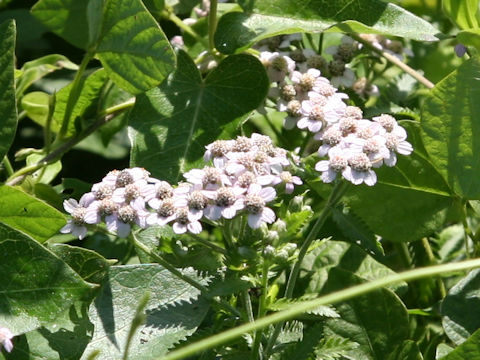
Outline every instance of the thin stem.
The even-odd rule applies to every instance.
[[[58,134],[58,139],[61,140],[64,138],[67,132],[70,119],[79,96],[83,87],[83,75],[89,62],[93,58],[94,54],[93,52],[87,52],[84,57],[76,74],[72,83],[72,86],[68,98],[62,122],[62,125]]]
[[[182,30],[186,33],[193,37],[196,41],[201,43],[206,46],[208,45],[203,38],[196,33],[191,27],[186,24],[177,16],[176,15],[171,8],[166,8],[164,12],[165,17],[167,18],[180,28]]]
[[[207,240],[206,240],[199,236],[194,234],[191,234],[192,238],[196,241],[215,251],[224,255],[228,254],[227,253],[227,251],[223,248]]]
[[[10,160],[9,160],[7,155],[5,155],[2,161],[3,164],[6,172],[8,176],[9,176],[13,175],[14,171],[12,166]]]
[[[209,46],[209,50],[212,54],[215,48],[214,39],[214,35],[216,30],[217,24],[217,6],[218,0],[211,0],[210,3],[210,7],[208,17],[208,28]]]
[[[55,107],[56,103],[56,93],[54,92],[50,98],[49,96],[49,102],[48,113],[44,129],[44,145],[45,153],[49,153],[50,152],[51,140],[51,125],[53,117]]]
[[[248,321],[250,322],[254,322],[253,308],[252,307],[251,299],[247,288],[247,290],[243,290],[241,293],[245,307],[247,315]]]
[[[319,306],[333,304],[344,301],[399,282],[405,282],[447,273],[466,270],[480,267],[480,259],[476,259],[455,263],[451,263],[428,267],[420,268],[390,275],[380,279],[358,285],[323,296],[316,299],[296,304],[286,309],[259,319],[252,323],[247,323],[242,325],[193,343],[170,353],[163,357],[162,360],[173,360],[184,359],[188,357],[211,348],[227,343],[243,335],[276,323],[287,321]]]
[[[471,229],[467,221],[467,211],[466,206],[467,202],[465,200],[461,205],[462,217],[462,221],[464,232],[464,239],[465,245],[466,257],[469,258],[471,257],[469,243],[469,239],[472,239],[473,242],[473,234]]]
[[[269,261],[266,259],[264,259],[262,270],[262,291],[259,303],[258,312],[258,318],[263,317],[266,313],[266,297],[268,290],[268,279]],[[255,359],[257,358],[260,352],[259,352],[261,341],[263,334],[263,329],[258,329],[255,334],[254,343],[252,353]]]
[[[405,63],[394,56],[382,50],[375,47],[368,41],[363,39],[359,36],[355,34],[350,34],[351,37],[365,45],[371,50],[377,53],[393,64],[395,65],[410,75],[428,88],[432,89],[435,85],[418,72],[409,66]]]
[[[130,239],[134,246],[144,252],[158,263],[164,267],[170,272],[174,275],[202,292],[202,293],[207,294],[209,290],[204,286],[191,278],[185,275],[166,261],[158,254],[152,251],[146,246],[137,239],[134,233],[131,233]],[[238,316],[241,315],[238,310],[233,307],[227,302],[217,297],[213,297],[212,300],[220,306],[229,312],[231,312]]]
[[[429,261],[428,265],[434,265],[436,262],[436,260],[429,242],[428,238],[425,237],[421,239],[422,245],[427,255]],[[436,280],[437,285],[439,292],[439,293],[442,299],[446,296],[446,291],[445,286],[441,277],[437,275]]]
[[[121,112],[133,106],[135,102],[130,99],[127,102],[110,107],[101,113],[107,115],[99,117],[95,123],[81,133],[56,147],[53,151],[38,162],[29,166],[24,167],[11,175],[6,182],[9,185],[13,185],[17,184],[23,180],[24,176],[34,172],[43,167],[57,160],[66,152],[72,148],[81,141],[90,135],[103,125],[110,121]]]
[[[312,242],[316,237],[335,204],[339,201],[345,192],[348,184],[342,181],[338,181],[332,191],[321,213],[314,224],[301,247],[299,253],[297,260],[291,271],[287,284],[284,297],[288,299],[292,297],[296,281],[298,277],[303,260]],[[275,327],[266,347],[265,351],[267,359],[280,333],[282,324],[278,323]]]

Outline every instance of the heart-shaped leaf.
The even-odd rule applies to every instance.
[[[255,57],[247,55],[236,55],[228,57],[203,80],[191,58],[184,51],[178,54],[178,68],[170,79],[159,87],[139,96],[130,114],[129,125],[129,134],[132,144],[131,165],[146,167],[153,175],[174,183],[180,179],[183,172],[197,165],[205,151],[205,146],[218,138],[230,138],[234,136],[241,117],[258,107],[265,97],[269,86],[267,76],[263,66]]]

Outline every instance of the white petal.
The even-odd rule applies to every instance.
[[[248,217],[248,224],[251,228],[256,229],[260,227],[262,223],[261,216],[261,214],[249,214]]]
[[[185,224],[181,224],[177,222],[175,222],[172,227],[174,232],[177,234],[182,234],[186,232],[187,230],[187,226]]]
[[[67,199],[69,200],[64,200],[63,204],[64,208],[68,213],[72,214],[75,210],[75,209],[79,207],[79,205],[75,199]]]
[[[236,214],[236,208],[233,206],[229,206],[222,209],[221,212],[222,216],[227,219],[232,219]]]
[[[268,223],[272,223],[275,221],[276,217],[276,216],[273,210],[267,207],[264,207],[261,213],[261,219],[266,222]]]
[[[199,221],[195,221],[193,222],[192,222],[187,225],[187,229],[192,233],[194,234],[198,234],[202,231],[202,227],[200,222]]]
[[[276,192],[274,188],[272,187],[268,187],[260,190],[259,195],[260,196],[263,198],[265,202],[269,202],[276,198]]]
[[[122,221],[118,221],[117,224],[117,233],[118,237],[122,238],[126,238],[129,235],[131,228],[130,224],[123,223]]]

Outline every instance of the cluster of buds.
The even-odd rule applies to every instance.
[[[328,160],[322,160],[316,164],[316,170],[322,172],[321,179],[325,182],[332,182],[338,173],[355,185],[364,183],[372,187],[378,178],[372,169],[383,165],[394,166],[397,159],[396,154],[409,155],[413,150],[411,144],[406,141],[407,133],[391,115],[383,114],[370,120],[364,119],[362,110],[354,106],[347,106],[344,100],[348,99],[348,95],[339,91],[321,72],[318,68],[308,68],[302,71],[293,59],[280,53],[262,52],[260,57],[274,86],[271,95],[278,95],[277,109],[287,113],[284,122],[284,128],[291,129],[295,127],[313,132],[314,139],[322,141],[318,151],[320,156],[328,156]],[[341,53],[344,60],[348,58],[356,45],[346,40],[336,49],[331,50],[337,54]]]
[[[109,232],[114,232],[120,237],[127,237],[135,224],[142,228],[150,226],[172,224],[173,231],[178,234],[189,232],[197,234],[202,231],[201,219],[205,218],[214,222],[222,219],[231,219],[238,215],[246,216],[250,228],[258,228],[264,223],[273,223],[276,218],[275,213],[266,205],[277,197],[277,193],[274,186],[282,185],[286,193],[293,192],[294,186],[302,184],[301,178],[291,174],[287,169],[291,165],[285,150],[274,146],[270,138],[259,134],[253,134],[250,138],[241,136],[234,140],[218,140],[206,146],[204,159],[214,165],[198,169],[192,169],[184,174],[186,181],[174,187],[167,182],[151,177],[149,172],[141,168],[133,168],[112,171],[105,176],[101,182],[93,185],[91,191],[83,195],[78,202],[73,199],[64,200],[64,208],[72,217],[61,230],[62,233],[71,233],[80,239],[86,236],[88,225],[98,224],[104,221]]]

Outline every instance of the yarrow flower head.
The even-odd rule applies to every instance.
[[[134,168],[110,171],[99,183],[93,185],[91,191],[83,195],[78,203],[75,199],[65,200],[64,207],[71,215],[69,222],[61,231],[65,233],[71,233],[81,239],[85,237],[90,227],[104,222],[107,229],[121,237],[128,237],[134,226],[142,228],[171,224],[174,232],[180,234],[187,232],[197,234],[202,231],[202,218],[217,222],[221,219],[231,219],[237,216],[247,216],[250,227],[257,227],[264,223],[272,223],[275,219],[274,211],[264,205],[276,198],[276,192],[272,186],[283,184],[285,193],[292,193],[295,186],[302,184],[302,180],[289,171],[290,163],[285,150],[274,146],[270,137],[254,133],[251,137],[240,136],[233,140],[218,140],[206,146],[204,160],[214,164],[189,170],[184,175],[186,181],[175,186],[167,182],[151,177],[149,172],[141,168]]]

